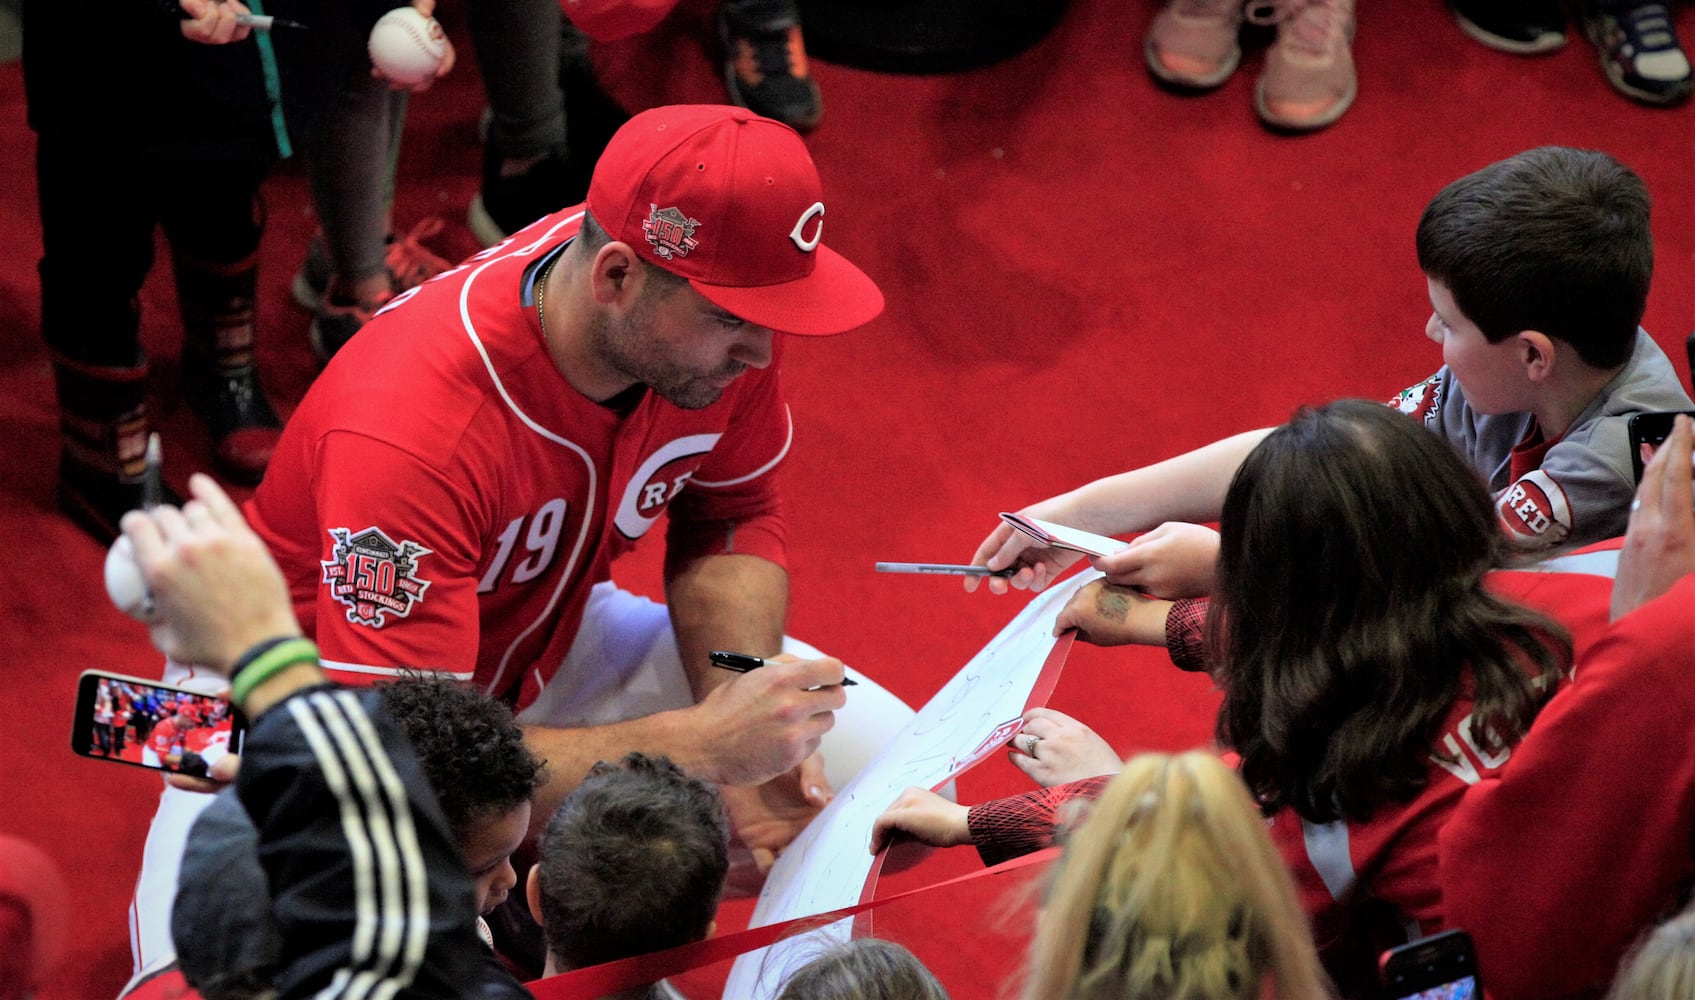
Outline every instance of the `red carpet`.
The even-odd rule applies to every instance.
[[[827,105],[826,122],[809,140],[829,192],[829,241],[881,280],[889,310],[861,332],[791,344],[785,374],[799,430],[788,474],[794,631],[921,703],[1016,611],[1014,598],[966,597],[954,580],[873,575],[873,560],[964,560],[1001,510],[1286,415],[1296,404],[1350,394],[1382,399],[1435,370],[1439,351],[1421,335],[1428,308],[1411,241],[1423,203],[1447,180],[1532,145],[1558,143],[1603,148],[1643,173],[1654,196],[1659,268],[1646,325],[1676,357],[1695,317],[1695,111],[1639,109],[1610,92],[1582,40],[1550,58],[1520,59],[1489,52],[1459,35],[1438,0],[1364,3],[1357,45],[1361,98],[1339,125],[1314,137],[1276,137],[1257,125],[1250,106],[1257,56],[1217,94],[1186,99],[1158,91],[1141,65],[1140,38],[1155,3],[1077,0],[1058,29],[1037,48],[996,67],[954,76],[897,78],[817,63]],[[100,582],[101,550],[54,512],[56,438],[49,366],[37,334],[39,237],[20,71],[0,67],[0,201],[8,237],[0,254],[0,413],[8,437],[0,456],[0,535],[8,544],[0,650],[13,721],[3,830],[35,839],[69,871],[79,931],[49,999],[111,996],[128,975],[125,906],[157,783],[142,771],[73,758],[67,747],[75,675],[92,666],[155,676],[158,663],[141,628],[109,607]],[[1174,674],[1161,655],[1078,649],[1051,703],[1099,727],[1124,751],[1207,741],[1212,697],[1205,679]],[[461,219],[477,183],[476,117],[483,103],[459,10],[445,10],[463,62],[452,78],[412,104],[396,216],[401,228],[432,214],[450,219],[437,247],[453,257],[474,249]],[[1003,919],[997,893],[961,890],[894,907],[876,926],[918,950],[960,1000],[996,997],[1017,963],[1026,916]],[[301,178],[291,166],[272,181],[261,318],[269,386],[287,410],[314,375],[302,314],[289,305],[286,286],[312,228]],[[601,52],[605,79],[626,106],[723,99],[703,20],[692,7],[653,37]],[[173,483],[205,464],[205,434],[177,400],[175,308],[167,274],[156,272],[144,296],[146,342],[157,360],[156,399]],[[1013,768],[992,760],[961,783],[967,801],[1023,787]],[[956,851],[890,883],[909,886],[976,866],[971,853]],[[657,565],[650,552],[621,575],[650,587]],[[1678,12],[1685,38],[1695,42],[1695,15]]]

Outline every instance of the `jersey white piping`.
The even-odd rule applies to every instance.
[[[1529,568],[1533,572],[1584,574],[1616,579],[1620,549],[1611,549],[1558,556],[1541,562]]]
[[[722,481],[704,481],[697,479],[690,479],[690,485],[705,488],[722,488],[737,485],[755,479],[769,471],[782,461],[787,454],[792,443],[793,431],[793,422],[789,407],[785,404],[784,409],[787,426],[785,441],[776,456],[764,465],[741,477]]]
[[[1321,824],[1301,818],[1304,845],[1308,858],[1333,898],[1339,901],[1351,890],[1357,877],[1353,866],[1349,841],[1350,833],[1346,822],[1339,820]]]
[[[319,666],[328,671],[385,676],[390,676],[422,674],[450,678],[456,681],[470,681],[474,675],[474,670],[458,672],[443,669],[408,666],[380,666],[323,659]]]
[[[508,256],[526,256],[541,248],[559,228],[581,217],[580,213],[562,220],[535,242],[508,255],[494,258],[477,267],[466,279],[461,288],[459,303],[462,326],[482,361],[495,388],[510,411],[535,433],[572,451],[584,462],[588,476],[586,504],[582,512],[581,528],[552,595],[536,619],[516,636],[503,653],[495,674],[485,690],[492,694],[497,693],[516,649],[550,618],[580,559],[593,518],[599,472],[585,449],[540,425],[519,407],[507,391],[476,330],[468,309],[468,300],[471,287],[483,270]]]

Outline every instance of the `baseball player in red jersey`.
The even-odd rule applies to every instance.
[[[152,728],[142,750],[143,763],[153,767],[174,766],[182,751],[182,743],[185,731],[192,728],[192,723],[178,709]]]
[[[737,107],[691,106],[652,109],[626,123],[600,158],[586,204],[550,215],[393,302],[340,351],[298,407],[247,515],[286,573],[299,618],[336,679],[363,684],[415,668],[452,673],[512,703],[553,778],[534,803],[539,826],[593,763],[635,749],[666,754],[690,772],[720,783],[739,838],[766,863],[833,794],[817,748],[845,703],[842,663],[811,651],[785,657],[784,525],[775,477],[792,431],[780,387],[781,334],[833,334],[864,324],[883,308],[874,282],[823,243],[825,208],[818,176],[798,134]],[[838,781],[877,746],[911,714],[896,698],[863,679],[824,757]],[[665,606],[637,598],[610,584],[610,562],[637,544],[666,515]],[[707,652],[726,648],[776,660],[745,675],[709,667]],[[137,913],[138,936],[158,922]]]

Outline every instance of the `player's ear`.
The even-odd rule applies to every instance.
[[[632,247],[621,241],[612,241],[599,248],[593,261],[590,277],[592,295],[599,304],[626,306],[635,300],[638,281],[635,276],[642,266]]]
[[[1553,374],[1558,360],[1558,351],[1556,342],[1549,336],[1537,330],[1526,330],[1519,333],[1516,338],[1520,359],[1528,379],[1533,382],[1543,381]]]
[[[531,914],[539,926],[543,924],[541,887],[540,882],[540,864],[531,867],[526,880],[526,900]]]

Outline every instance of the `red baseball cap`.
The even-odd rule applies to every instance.
[[[634,117],[616,132],[596,164],[588,195],[588,208],[613,239],[631,245],[644,261],[685,278],[707,300],[751,323],[790,334],[817,335],[840,333],[868,322],[883,310],[884,296],[867,274],[822,243],[825,209],[816,168],[800,136],[788,126],[735,106],[682,105],[653,108]]]

